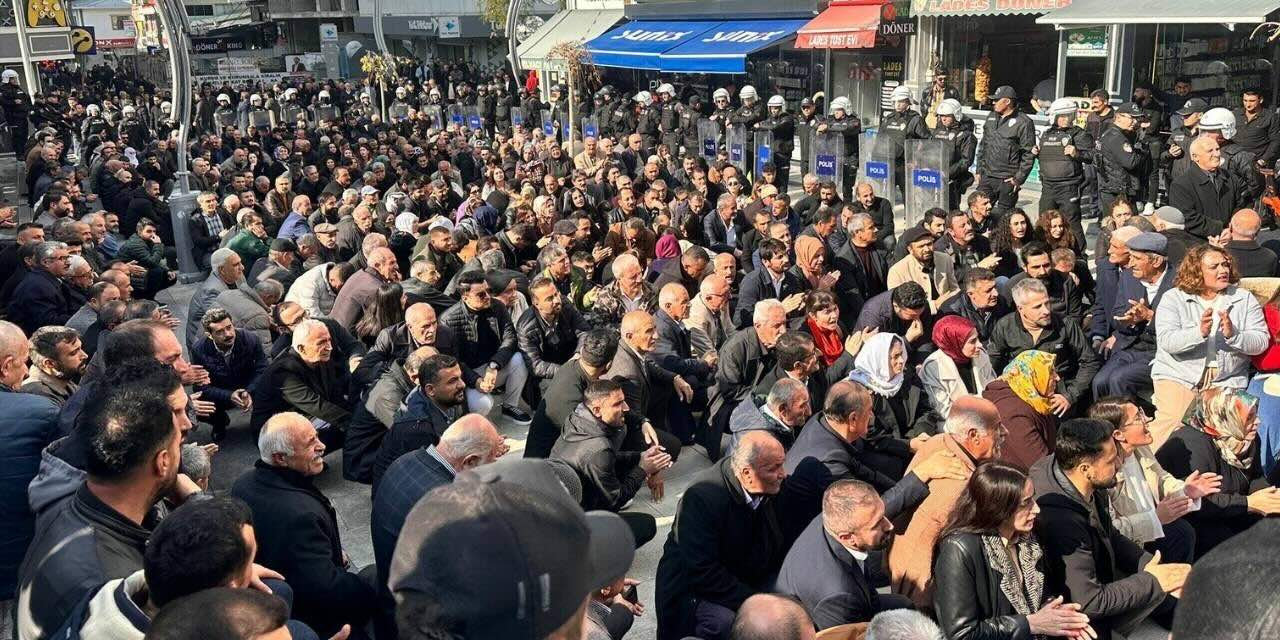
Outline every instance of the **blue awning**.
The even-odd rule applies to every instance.
[[[803,20],[752,20],[721,22],[664,51],[660,56],[660,70],[667,72],[704,73],[745,73],[745,57],[754,52],[771,46],[792,36],[809,21]]]
[[[635,21],[615,28],[588,42],[585,47],[593,64],[600,66],[641,69],[660,70],[660,57],[662,53],[693,39],[717,24],[713,22],[667,21]]]

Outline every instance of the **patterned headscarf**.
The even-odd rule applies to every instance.
[[[1246,439],[1252,416],[1256,415],[1258,400],[1255,396],[1243,391],[1217,388],[1209,388],[1200,393],[1188,408],[1183,418],[1183,424],[1190,426],[1210,436],[1225,462],[1237,468],[1248,469],[1251,459],[1241,460],[1237,454]]]
[[[1001,377],[1005,380],[1016,395],[1026,402],[1036,411],[1042,415],[1048,415],[1052,409],[1050,402],[1050,384],[1054,373],[1055,355],[1044,351],[1029,350],[1018,354],[1005,368]]]

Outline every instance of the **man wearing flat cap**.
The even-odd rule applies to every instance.
[[[997,218],[1017,204],[1017,191],[1029,176],[1035,160],[1033,152],[1036,142],[1035,128],[1030,118],[1018,110],[1016,92],[1008,85],[998,87],[991,97],[993,104],[984,126],[984,133],[977,150],[977,164],[975,174],[977,189],[991,193],[995,202],[994,214]]]
[[[1110,211],[1112,203],[1123,195],[1137,208],[1148,199],[1147,189],[1150,157],[1146,147],[1139,142],[1142,121],[1147,112],[1133,102],[1127,102],[1116,107],[1112,126],[1105,129],[1100,138],[1100,145],[1103,153],[1104,165],[1099,179],[1102,204],[1102,211]]]
[[[252,284],[268,279],[278,281],[287,292],[300,273],[298,269],[297,247],[294,241],[284,238],[276,238],[271,243],[268,255],[256,261],[249,273],[248,281]]]
[[[887,275],[887,288],[892,289],[906,282],[914,282],[920,285],[928,296],[931,311],[935,314],[947,299],[959,292],[958,282],[955,275],[953,259],[948,254],[934,251],[935,237],[927,231],[919,227],[912,227],[903,234],[901,242],[907,249],[908,254],[892,266]]]
[[[1092,382],[1095,397],[1118,395],[1140,397],[1151,391],[1150,367],[1156,348],[1154,313],[1166,291],[1173,286],[1176,272],[1167,262],[1168,241],[1163,235],[1153,232],[1143,232],[1127,240],[1126,245],[1129,250],[1128,268],[1120,273],[1116,294],[1109,309],[1105,311],[1112,317],[1113,333],[1102,344],[1102,349],[1109,357]]]

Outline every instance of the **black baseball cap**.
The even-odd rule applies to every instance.
[[[1209,105],[1205,100],[1198,98],[1189,98],[1182,107],[1175,112],[1179,115],[1186,116],[1195,113],[1203,113],[1209,109]]]
[[[1143,110],[1140,106],[1133,102],[1124,102],[1116,107],[1115,111],[1118,114],[1128,115],[1135,118],[1144,119],[1148,117],[1147,112]]]
[[[1017,96],[1016,91],[1010,86],[1006,85],[1002,85],[995,90],[991,97],[993,102],[1006,98],[1016,100]]]
[[[416,598],[429,600],[439,619],[471,638],[542,639],[562,626],[579,608],[590,593],[625,576],[634,557],[634,537],[625,522],[614,513],[597,511],[584,514],[547,460],[515,459],[501,461],[460,474],[453,484],[433,490],[409,512],[396,545],[389,572],[389,586],[399,605]]]

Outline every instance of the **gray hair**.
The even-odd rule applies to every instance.
[[[865,640],[946,640],[936,623],[920,612],[909,609],[896,609],[879,613],[872,618],[866,629]]]
[[[953,404],[945,420],[943,427],[944,432],[953,436],[962,437],[969,429],[975,429],[980,435],[988,432],[992,426],[984,415],[976,410],[960,408]]]
[[[263,301],[264,303],[273,304],[281,299],[284,293],[283,286],[278,282],[269,278],[260,280],[254,287],[254,290]],[[272,302],[267,302],[269,298]]]
[[[444,454],[457,460],[462,460],[470,456],[487,457],[493,449],[490,428],[496,431],[491,422],[486,418],[477,414],[471,414],[459,419],[449,426],[441,436],[440,441],[437,446]]]
[[[785,313],[785,308],[780,300],[772,298],[761,300],[756,303],[753,312],[753,324],[764,323],[775,309],[780,309]]]
[[[620,278],[623,271],[633,265],[639,268],[639,261],[634,255],[627,253],[623,253],[613,260],[611,267],[611,271],[615,279]]]
[[[560,245],[555,243],[549,243],[539,252],[538,259],[540,266],[544,268],[553,261],[567,255],[567,251]]]
[[[296,244],[299,249],[305,248],[309,248],[318,250],[320,246],[317,236],[313,233],[305,233],[299,237]]]
[[[232,249],[228,248],[221,248],[214,251],[211,255],[210,260],[210,264],[213,270],[220,270],[223,266],[232,256],[236,255]]]
[[[20,327],[8,321],[0,320],[0,358],[16,356],[23,347],[29,343],[27,337]]]
[[[100,211],[98,212],[93,212],[82,215],[79,219],[79,221],[87,224],[92,225],[95,220],[100,217],[105,221],[105,215]]]
[[[789,405],[798,399],[801,395],[808,396],[808,391],[805,385],[799,381],[791,378],[781,378],[774,383],[767,396],[766,400],[767,406],[775,410]]]
[[[410,276],[413,278],[421,280],[427,269],[434,265],[425,258],[419,258],[411,263],[409,268]]]
[[[68,249],[65,243],[57,241],[45,241],[36,246],[35,255],[38,261],[43,261],[52,258],[57,251]]]
[[[716,207],[718,211],[727,204],[732,204],[736,208],[737,204],[735,195],[728,193],[723,193],[717,198]]]
[[[745,466],[756,467],[769,442],[778,442],[775,436],[764,430],[752,430],[744,433],[742,438],[735,446],[731,455],[731,464],[734,469],[739,469]]]
[[[1018,281],[1012,286],[1010,294],[1013,299],[1016,306],[1020,307],[1024,305],[1032,295],[1037,294],[1048,295],[1047,290],[1043,282],[1035,278],[1028,277]]]
[[[874,221],[870,215],[866,213],[855,213],[850,219],[848,230],[851,233],[856,233],[874,224]]]
[[[82,268],[92,270],[91,265],[81,255],[71,255],[69,265],[69,273],[73,273],[77,270]]]
[[[290,437],[290,430],[281,424],[285,421],[278,419],[284,416],[296,416],[301,419],[306,419],[295,413],[287,412],[285,413],[277,414],[262,428],[258,438],[258,446],[261,460],[268,464],[274,464],[273,456],[278,453],[288,457],[295,452]]]
[[[327,331],[327,327],[323,322],[313,319],[308,319],[299,323],[294,329],[292,334],[291,345],[295,350],[300,346],[305,343],[312,333],[318,330],[323,330]]]
[[[478,258],[480,264],[482,268],[486,273],[504,268],[506,264],[504,255],[501,249],[494,248],[484,252]]]
[[[181,450],[179,472],[185,474],[195,481],[207,478],[211,475],[211,461],[208,452],[201,446],[194,444],[183,444]]]

